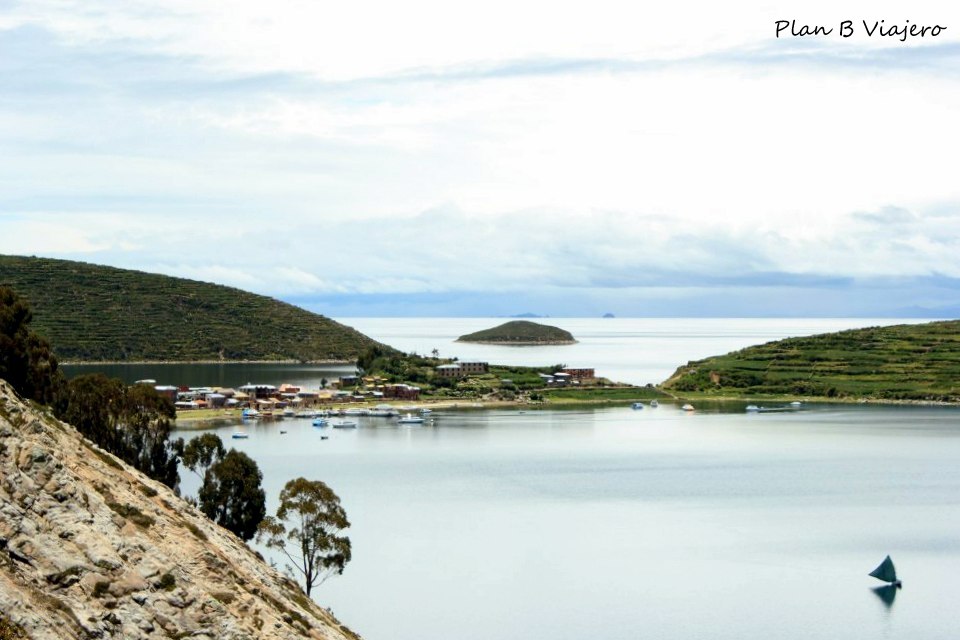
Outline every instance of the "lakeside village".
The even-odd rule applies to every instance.
[[[594,368],[570,368],[559,365],[540,369],[524,367],[498,367],[479,361],[465,361],[434,366],[430,384],[422,386],[405,382],[392,382],[387,375],[347,375],[331,381],[321,388],[312,389],[285,383],[278,386],[251,382],[237,388],[209,387],[190,387],[159,384],[154,380],[139,380],[140,384],[151,384],[159,393],[173,400],[179,416],[197,419],[213,414],[230,416],[236,411],[241,417],[256,418],[306,417],[333,413],[390,417],[414,409],[409,403],[452,401],[462,400],[532,404],[545,402],[551,391],[598,388],[635,388],[628,385],[617,385],[595,375]]]

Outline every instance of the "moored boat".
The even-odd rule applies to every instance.
[[[231,437],[234,439],[245,439],[249,438],[249,436],[246,432],[237,431],[233,433]]]
[[[644,404],[641,402],[636,402],[632,403],[631,408],[635,410],[641,410],[644,408]]]
[[[398,424],[421,424],[425,421],[423,417],[413,415],[413,414],[408,413],[400,418],[399,417]]]
[[[695,409],[693,405],[688,403],[686,404],[685,404],[681,407],[683,411],[690,412],[694,411]]]
[[[334,422],[330,425],[334,428],[342,429],[349,428],[355,428],[358,426],[356,421],[348,420],[342,420]]]
[[[312,426],[317,427],[326,427],[328,423],[325,419],[321,417],[313,418]]]

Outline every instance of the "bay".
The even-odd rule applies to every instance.
[[[688,413],[666,404],[637,411],[619,407],[550,411],[486,410],[441,412],[423,427],[405,427],[384,419],[362,418],[357,430],[319,429],[306,420],[251,423],[248,440],[229,440],[235,424],[214,429],[230,445],[249,453],[261,466],[271,512],[283,483],[295,476],[324,480],[339,494],[351,520],[354,558],[343,573],[314,590],[314,598],[368,640],[515,640],[741,638],[946,638],[958,627],[953,583],[960,561],[960,408],[811,404],[796,412],[753,414],[700,410]],[[517,357],[524,363],[594,366],[605,376],[637,382],[660,381],[686,361],[781,337],[894,321],[834,320],[583,320],[583,324],[544,320],[572,331],[581,342],[570,347],[523,349],[453,343],[458,335],[494,324],[488,319],[350,319],[362,331],[405,350],[496,361]],[[866,575],[889,553],[905,583],[890,606],[871,589],[881,584]],[[196,491],[185,471],[184,491]]]

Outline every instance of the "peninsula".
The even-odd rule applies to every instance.
[[[524,320],[517,320],[508,322],[492,328],[461,336],[456,341],[473,343],[524,346],[553,345],[564,345],[573,344],[577,342],[569,332],[554,326],[546,325]]]
[[[776,341],[692,362],[680,367],[661,387],[664,392],[691,397],[741,398],[784,397],[803,397],[839,400],[943,402],[960,402],[960,388],[957,376],[960,369],[960,320],[918,324],[871,327]]]

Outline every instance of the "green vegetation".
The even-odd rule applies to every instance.
[[[960,320],[922,324],[865,328],[801,338],[781,340],[690,363],[680,368],[662,386],[667,392],[725,397],[799,396],[846,399],[960,401]]]
[[[577,342],[569,332],[559,328],[523,320],[508,322],[493,328],[480,331],[459,337],[457,341],[462,342],[470,342],[504,344],[527,345],[569,344]]]
[[[79,432],[101,448],[176,491],[179,483],[178,462],[183,443],[180,439],[173,441],[169,439],[176,413],[172,402],[149,385],[127,386],[117,379],[111,379],[101,374],[90,374],[76,377],[70,381],[56,402],[56,413],[60,419],[76,427]],[[101,459],[112,466],[118,464],[100,453]]]
[[[232,532],[245,541],[252,539],[257,532],[257,528],[266,514],[265,493],[261,487],[262,475],[255,461],[243,452],[230,449],[223,457],[214,462],[204,473],[204,480],[198,495],[200,510],[216,523]]]
[[[30,327],[34,315],[27,303],[8,287],[0,286],[0,379],[6,380],[22,397],[45,404],[54,400],[63,384],[63,377],[58,368],[57,360],[52,353],[49,343]]]
[[[223,286],[172,277],[70,261],[0,255],[0,284],[12,287],[33,308],[35,329],[54,343],[56,356],[65,361],[161,361],[246,360],[353,361],[365,348],[378,343],[351,328],[278,300]]]
[[[338,496],[322,481],[309,481],[301,477],[288,481],[280,494],[280,504],[275,517],[269,516],[261,522],[257,536],[258,542],[264,541],[267,547],[280,550],[293,564],[287,571],[295,569],[304,579],[305,591],[308,598],[313,587],[321,583],[330,575],[341,574],[351,558],[351,543],[348,537],[340,535],[350,524]]]
[[[138,526],[144,529],[148,528],[156,522],[152,517],[142,513],[136,506],[128,504],[121,504],[114,502],[107,502],[107,506],[117,514],[129,520]]]

